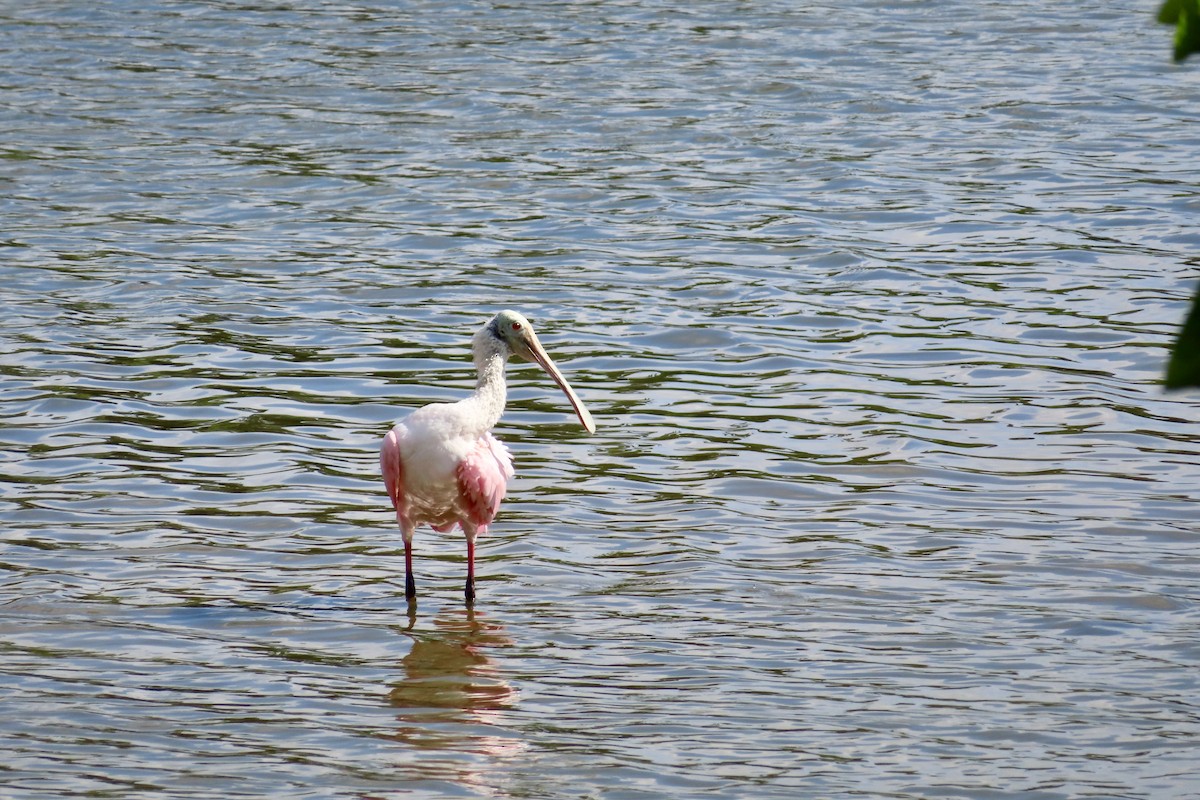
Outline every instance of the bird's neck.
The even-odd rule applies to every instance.
[[[477,386],[474,393],[465,401],[475,406],[478,412],[477,417],[484,425],[484,430],[489,430],[498,422],[503,413],[506,402],[506,388],[505,371],[506,359],[502,354],[496,353],[487,355],[477,360],[476,364],[478,376]]]

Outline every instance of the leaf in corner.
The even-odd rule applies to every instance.
[[[1173,55],[1174,61],[1183,61],[1190,53],[1200,52],[1200,0],[1165,0],[1158,13],[1157,19],[1160,23],[1176,25]]]
[[[1189,312],[1171,351],[1164,383],[1167,389],[1200,388],[1200,286],[1198,286]]]

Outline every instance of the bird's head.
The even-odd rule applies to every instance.
[[[542,349],[531,324],[521,313],[510,310],[503,310],[495,315],[484,328],[495,339],[506,345],[509,353],[527,361],[537,361],[534,355],[534,349]]]
[[[590,432],[595,432],[595,425],[590,414],[579,399],[540,343],[531,323],[520,313],[510,310],[503,310],[496,314],[476,336],[489,337],[503,344],[506,351],[505,355],[514,355],[523,360],[536,363],[555,381],[564,392],[577,414],[582,425]]]

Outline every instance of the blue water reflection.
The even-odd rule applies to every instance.
[[[455,3],[297,7],[167,3],[37,4],[0,11],[0,299],[0,636],[6,692],[0,739],[3,797],[854,797],[1185,798],[1196,783],[1198,398],[1159,389],[1166,348],[1196,282],[1195,69],[1174,66],[1152,8],[1017,3],[816,5]],[[461,607],[462,537],[421,530],[422,604],[411,618],[402,597],[403,548],[376,470],[380,437],[406,409],[470,391],[469,332],[499,307],[525,311],[599,423],[588,438],[534,367],[510,366],[510,407],[497,432],[513,449],[518,478],[480,551],[477,611]]]

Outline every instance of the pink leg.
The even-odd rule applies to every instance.
[[[406,573],[405,586],[405,594],[406,598],[410,603],[415,602],[416,596],[415,582],[413,573],[412,562],[412,549],[411,542],[405,541],[405,548]]]
[[[406,569],[405,588],[405,594],[407,601],[411,604],[415,603],[416,598],[415,579],[414,581],[412,554],[413,527],[400,518],[400,523],[405,549],[405,565]]]
[[[467,535],[467,555],[468,559],[466,584],[465,589],[465,599],[467,604],[471,605],[475,599],[474,582],[474,554],[475,536],[472,532]]]

